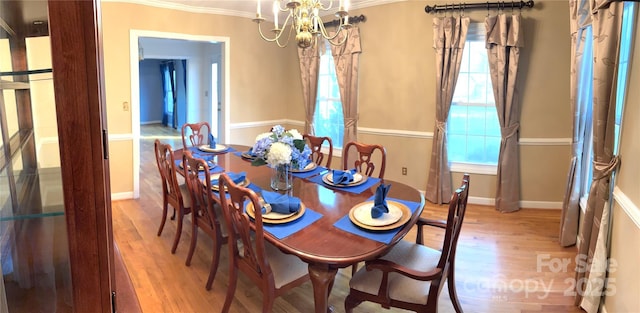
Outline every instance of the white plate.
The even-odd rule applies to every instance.
[[[202,145],[198,147],[199,149],[200,150],[206,152],[220,152],[226,150],[228,147],[226,145],[216,144],[215,148],[210,148],[209,145]]]
[[[316,168],[317,166],[317,164],[313,162],[310,162],[305,168],[298,170],[292,170],[292,172],[297,173],[301,173],[310,171]]]
[[[338,184],[333,182],[333,173],[331,170],[329,173],[325,174],[322,178],[323,181],[328,184],[332,186],[341,187],[350,187],[360,185],[367,181],[368,177],[358,173],[353,174],[353,181],[347,184]]]

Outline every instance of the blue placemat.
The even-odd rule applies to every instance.
[[[383,231],[373,231],[361,228],[353,223],[350,219],[348,214],[347,214],[335,223],[333,226],[340,229],[359,236],[380,242],[387,244],[390,243],[393,238],[399,231],[402,228],[400,227],[391,230]],[[420,208],[420,203],[392,198],[387,198],[387,200],[391,200],[399,202],[406,205],[410,209],[413,214],[416,210]],[[371,197],[366,201],[373,200],[373,197]]]
[[[216,173],[224,172],[225,171],[224,168],[218,165],[214,165],[213,167],[211,166],[209,167],[209,171],[211,174]],[[176,167],[182,171],[183,169],[182,165],[181,167],[182,160],[175,160],[175,163]],[[204,178],[204,174],[202,171],[199,176],[202,178]]]
[[[252,183],[251,183],[246,187],[252,190],[257,193],[259,193],[263,190],[261,188],[256,185]],[[219,198],[219,191],[215,190],[211,190],[213,191],[211,192]],[[229,196],[227,193],[226,198],[229,198]]]
[[[321,218],[323,215],[306,207],[305,206],[305,211],[302,217],[290,222],[281,224],[271,224],[263,223],[263,229],[279,239],[282,239],[299,231]],[[248,188],[259,194],[263,191],[260,187],[250,184]],[[245,208],[248,201],[248,199],[245,203]]]
[[[295,177],[302,178],[306,178],[317,175],[318,174],[325,170],[326,170],[326,168],[321,166],[317,166],[316,168],[310,171],[304,172],[294,172],[291,174]]]
[[[315,176],[309,177],[309,181],[326,186],[327,187],[337,190],[340,190],[349,192],[359,194],[370,188],[380,182],[380,178],[369,177],[366,182],[360,185],[349,187],[339,187],[327,184],[323,182],[322,177],[324,175],[319,175]]]

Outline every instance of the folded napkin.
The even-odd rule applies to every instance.
[[[250,147],[248,151],[247,150],[246,154],[251,156],[254,157],[257,155],[253,152],[253,147]]]
[[[209,137],[209,148],[215,149],[216,147],[216,141],[214,136],[210,132]]]
[[[357,172],[356,169],[352,169],[347,171],[335,170],[332,171],[332,175],[333,183],[336,184],[348,184],[352,182],[353,182],[354,177],[352,176]]]
[[[380,184],[377,188],[374,197],[374,205],[371,210],[371,218],[377,218],[381,217],[383,213],[388,213],[389,211],[387,204],[386,199],[387,194],[391,186],[390,184],[388,185]]]
[[[235,184],[239,184],[245,181],[246,177],[246,172],[235,173],[231,172],[226,172],[226,173],[229,177]],[[212,182],[212,186],[216,186],[219,184],[219,180],[217,179],[212,179],[211,184]]]
[[[271,211],[285,214],[298,212],[300,207],[300,199],[296,197],[290,196],[286,194],[279,194],[281,193],[266,191],[266,190],[262,192],[262,197],[265,201],[271,207]],[[268,213],[268,210],[263,206],[262,211],[263,215],[264,214]]]

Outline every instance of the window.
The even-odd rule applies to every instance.
[[[330,45],[327,41],[323,41],[324,45],[321,53],[319,69],[316,105],[314,116],[314,130],[316,136],[325,136],[331,138],[334,149],[341,149],[343,145],[344,119],[342,106],[336,74],[334,62],[331,52]]]
[[[477,23],[472,23],[469,28],[462,59],[461,67],[454,93],[447,124],[447,147],[449,160],[452,164],[452,171],[458,167],[462,170],[469,171],[468,165],[491,166],[480,172],[495,174],[495,167],[497,163],[501,138],[500,129],[490,77],[488,57],[485,45],[483,24]]]

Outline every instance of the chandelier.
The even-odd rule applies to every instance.
[[[280,47],[286,47],[294,30],[296,32],[295,39],[299,47],[304,49],[312,45],[316,45],[317,38],[321,36],[326,39],[333,45],[343,45],[348,36],[348,31],[344,36],[338,37],[342,30],[346,30],[350,28],[348,10],[349,0],[339,0],[339,5],[338,10],[335,14],[338,19],[338,23],[335,34],[331,35],[327,31],[319,14],[322,12],[331,10],[333,5],[333,0],[330,0],[328,6],[323,5],[320,0],[274,0],[273,5],[274,23],[274,27],[271,31],[275,35],[271,38],[265,36],[260,25],[265,21],[261,14],[261,0],[257,0],[257,7],[256,18],[252,20],[257,23],[260,36],[265,40],[269,42],[275,42]],[[278,24],[279,12],[289,12],[282,25]],[[285,40],[282,35],[286,32],[288,33]],[[284,8],[281,2],[285,2]],[[289,26],[289,31],[285,31]]]

